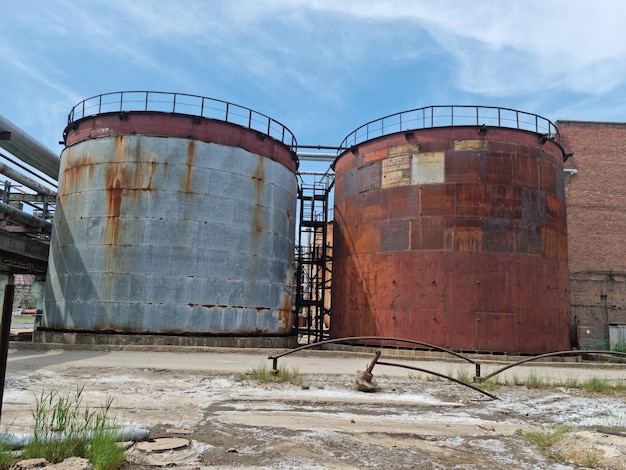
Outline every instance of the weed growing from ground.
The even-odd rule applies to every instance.
[[[58,463],[69,457],[81,457],[89,459],[97,470],[113,470],[120,467],[124,460],[124,450],[117,445],[116,438],[117,431],[114,420],[109,417],[113,400],[109,397],[104,405],[96,409],[82,406],[84,388],[80,387],[72,394],[63,396],[56,392],[42,392],[38,398],[34,413],[33,439],[23,448],[22,459],[43,458],[52,463]]]
[[[300,384],[302,380],[296,368],[291,368],[283,367],[279,369],[277,374],[265,365],[262,364],[247,373],[249,377],[259,382],[265,383],[270,382],[285,382],[293,384]]]
[[[580,387],[580,384],[577,378],[569,376],[563,384],[564,387],[569,388],[575,389]]]
[[[546,388],[550,384],[543,378],[538,376],[535,371],[531,371],[529,375],[525,381],[525,386],[530,389]]]
[[[582,387],[585,391],[589,392],[600,393],[606,393],[611,387],[607,380],[598,378],[596,377],[592,377],[582,383]]]
[[[447,374],[451,377],[455,377],[458,380],[465,383],[470,383],[472,380],[471,374],[468,372],[467,368],[456,369],[456,374],[454,375],[450,373]]]
[[[522,432],[522,438],[527,442],[536,446],[552,459],[558,462],[562,462],[565,459],[561,452],[552,448],[562,436],[571,431],[571,429],[567,427],[557,427],[555,428],[540,428],[527,430]]]
[[[493,390],[497,388],[501,385],[495,377],[492,377],[484,381],[478,383],[477,386],[484,390]]]
[[[15,461],[15,459],[12,453],[10,448],[4,444],[0,443],[0,470],[9,470]]]
[[[579,462],[583,467],[588,468],[595,468],[600,464],[599,459],[600,461],[598,454],[594,451],[588,451],[582,461],[583,462]]]

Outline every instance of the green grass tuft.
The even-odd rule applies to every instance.
[[[557,462],[561,462],[565,459],[560,450],[553,449],[553,447],[563,435],[564,435],[572,430],[567,427],[558,427],[554,428],[536,428],[521,432],[522,438],[527,442],[536,446],[552,459]]]
[[[480,388],[487,391],[496,389],[501,386],[501,385],[496,377],[492,377],[482,382],[477,383],[476,385]]]
[[[9,470],[14,463],[16,459],[15,459],[11,450],[9,447],[2,443],[0,443],[0,470]]]
[[[605,393],[612,388],[608,381],[604,379],[601,379],[596,377],[592,377],[582,383],[582,387],[585,391],[589,392],[600,393]]]
[[[251,371],[247,372],[247,375],[254,380],[264,383],[273,382],[284,382],[294,384],[300,384],[302,380],[296,368],[281,367],[277,373],[267,367],[265,364],[261,364]]]
[[[524,383],[527,388],[532,389],[546,388],[550,385],[547,380],[543,378],[538,376],[535,371],[531,371]]]
[[[82,406],[84,388],[80,387],[72,394],[63,397],[57,392],[42,392],[37,401],[34,413],[33,439],[22,450],[22,459],[43,458],[52,463],[58,463],[70,457],[81,457],[89,459],[97,470],[114,470],[120,467],[124,460],[124,451],[116,442],[117,429],[114,420],[109,417],[113,399],[108,398],[104,405],[96,409]]]
[[[113,432],[103,430],[103,432],[96,433],[90,443],[87,455],[87,457],[97,470],[117,470],[124,462],[125,458],[124,449],[117,443],[116,434]]]

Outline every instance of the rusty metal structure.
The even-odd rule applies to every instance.
[[[349,134],[341,145],[350,149],[339,154],[334,164],[335,176],[332,309],[331,338],[372,335],[413,339],[456,350],[531,354],[569,349],[570,301],[567,258],[567,235],[563,164],[565,154],[559,143],[558,130],[547,118],[506,108],[466,106],[434,106],[398,113],[367,123]]]
[[[6,152],[0,152],[0,174],[6,177],[0,190],[0,274],[30,274],[46,276],[49,244],[56,197],[56,178],[58,174],[60,161],[59,157],[9,120],[0,115],[0,147]]]
[[[183,94],[140,91],[109,93],[87,99],[72,108],[64,134],[65,148],[62,153],[57,208],[53,231],[41,335],[44,341],[58,333],[174,335],[241,338],[266,338],[258,345],[289,346],[293,339],[292,293],[293,289],[297,155],[291,149],[297,144],[293,135],[284,125],[256,111],[220,100]]]
[[[332,225],[329,219],[329,201],[334,182],[332,174],[327,172],[307,181],[301,180],[298,187],[298,242],[296,246],[296,292],[295,305],[297,332],[303,342],[317,342],[327,337],[330,323],[330,295],[332,279]]]

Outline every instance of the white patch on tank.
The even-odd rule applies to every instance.
[[[413,154],[411,157],[411,184],[419,184],[440,183],[444,183],[445,173],[444,164],[445,160],[445,156],[443,152],[422,152],[424,153]]]

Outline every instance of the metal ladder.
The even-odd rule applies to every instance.
[[[328,329],[330,321],[330,290],[332,270],[332,252],[329,216],[329,198],[334,180],[333,174],[325,173],[316,176],[312,182],[301,180],[298,190],[299,214],[298,227],[298,243],[296,247],[296,297],[295,324],[297,329],[299,342],[307,344],[322,341],[328,338]]]

